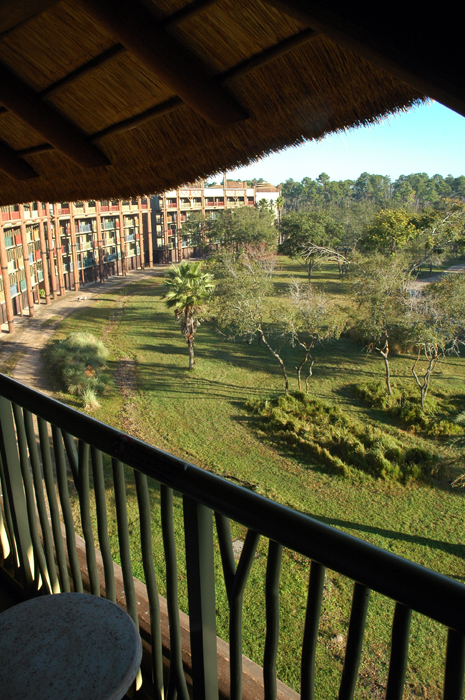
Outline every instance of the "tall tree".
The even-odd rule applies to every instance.
[[[283,376],[286,394],[289,390],[289,382],[286,368],[280,352],[286,340],[276,332],[278,319],[282,318],[282,309],[274,302],[269,303],[272,296],[272,275],[275,263],[274,258],[259,249],[247,249],[238,257],[226,253],[216,260],[216,272],[215,277],[217,281],[214,312],[220,329],[230,340],[239,337],[250,343],[256,335],[279,364]],[[273,343],[272,336],[279,339],[277,343]]]
[[[301,360],[296,368],[299,392],[302,390],[302,371],[306,364],[308,368],[305,380],[306,393],[309,391],[309,380],[313,373],[314,360],[313,349],[320,344],[336,340],[340,337],[343,327],[343,320],[334,308],[329,297],[325,294],[317,293],[307,286],[303,286],[296,280],[292,280],[289,285],[288,304],[284,309],[280,321],[283,336],[288,338],[292,347],[297,346],[302,350]]]
[[[425,287],[420,295],[410,295],[408,312],[406,319],[409,325],[409,339],[417,349],[417,355],[412,368],[412,374],[420,394],[421,406],[423,410],[430,386],[431,378],[438,363],[448,354],[459,354],[459,348],[465,344],[465,276],[461,273],[452,273],[444,276],[439,282]]]
[[[211,274],[203,271],[203,262],[190,263],[184,262],[177,266],[173,266],[168,270],[166,284],[168,289],[163,298],[168,308],[173,308],[176,320],[181,326],[181,330],[185,337],[189,352],[189,369],[193,369],[195,364],[194,355],[194,335],[200,323],[199,315],[204,312],[213,292],[215,285]]]
[[[300,211],[283,216],[281,224],[281,233],[284,240],[279,247],[279,253],[289,256],[298,260],[305,266],[310,284],[313,271],[325,260],[334,258],[334,249],[340,242],[344,234],[344,227],[324,211]]]
[[[360,315],[357,325],[363,335],[367,340],[366,348],[368,352],[377,352],[384,359],[385,381],[388,394],[392,394],[390,359],[391,340],[393,336],[401,337],[406,335],[402,321],[409,295],[409,278],[404,256],[398,255],[383,255],[377,252],[368,257],[360,259],[355,269],[353,284],[353,289],[359,304]]]

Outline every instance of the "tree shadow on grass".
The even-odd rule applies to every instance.
[[[173,395],[180,394],[184,396],[191,395],[197,400],[219,398],[229,400],[237,400],[238,396],[245,398],[262,395],[262,388],[254,387],[198,376],[187,367],[181,367],[175,364],[159,363],[150,364],[144,363],[137,363],[137,370],[140,380],[140,384],[144,387],[144,391],[161,391]]]
[[[406,533],[393,530],[337,518],[319,515],[303,511],[307,515],[315,519],[328,525],[357,531],[358,532],[368,533],[380,536],[389,540],[401,541],[434,549],[453,555],[461,559],[465,559],[465,544],[460,543],[456,544],[418,535],[413,535]],[[454,576],[454,578],[465,579],[465,576]]]

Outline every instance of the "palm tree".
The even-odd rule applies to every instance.
[[[213,276],[203,271],[203,262],[190,263],[183,262],[177,266],[173,265],[167,273],[168,278],[166,282],[168,289],[163,298],[167,306],[174,309],[176,319],[181,325],[181,330],[185,337],[189,350],[189,369],[193,369],[195,363],[194,358],[194,335],[200,323],[199,314],[203,312],[214,288]]]

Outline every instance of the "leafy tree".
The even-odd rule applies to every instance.
[[[274,328],[278,320],[282,315],[282,310],[275,304],[270,307],[270,298],[272,298],[272,276],[275,260],[262,248],[244,250],[238,258],[227,252],[215,261],[216,269],[215,277],[217,281],[214,312],[220,329],[229,339],[239,337],[251,343],[253,338],[258,335],[259,341],[263,343],[279,364],[284,379],[286,395],[289,390],[289,381],[285,365],[280,353],[285,341],[282,337],[278,345],[272,345],[270,336],[274,335]]]
[[[369,226],[361,240],[363,247],[368,250],[376,250],[380,252],[394,252],[405,247],[408,241],[418,235],[419,230],[414,219],[411,214],[406,211],[401,209],[395,210],[390,209],[380,210],[375,217],[371,226]]]
[[[306,393],[309,389],[309,379],[312,375],[315,359],[312,352],[316,345],[338,339],[342,330],[342,321],[335,314],[330,299],[327,295],[315,292],[308,287],[304,287],[295,279],[289,285],[289,305],[284,311],[280,322],[283,336],[288,336],[291,346],[300,346],[303,353],[302,359],[296,368],[299,392],[302,390],[302,383],[301,374],[304,367],[308,362],[308,371],[305,379]]]
[[[168,289],[163,298],[168,308],[174,308],[176,322],[181,324],[181,330],[185,337],[189,352],[189,369],[193,369],[195,364],[194,355],[194,335],[201,322],[199,316],[205,309],[210,299],[215,286],[212,275],[203,271],[203,262],[191,263],[183,262],[178,266],[173,266],[168,270],[166,284]]]
[[[424,264],[429,264],[431,273],[433,264],[440,264],[447,251],[455,244],[463,244],[464,240],[465,214],[465,203],[448,200],[446,208],[442,210],[430,209],[418,215],[415,222],[419,233],[408,242],[407,248],[410,259],[409,265],[411,273],[419,269]]]
[[[425,287],[421,294],[411,296],[407,318],[409,325],[410,340],[417,349],[417,355],[412,368],[412,374],[420,393],[421,407],[424,409],[432,375],[439,361],[447,355],[452,353],[459,354],[460,345],[465,344],[465,276],[460,273],[445,275],[439,282]],[[419,369],[422,364],[422,374]]]
[[[357,324],[363,335],[368,338],[367,348],[368,352],[377,352],[383,357],[385,372],[385,380],[388,393],[392,396],[392,391],[390,367],[390,345],[391,337],[401,338],[405,336],[405,328],[401,320],[405,310],[405,306],[410,296],[408,287],[409,283],[409,278],[404,259],[401,255],[384,255],[377,253],[369,257],[360,260],[356,268],[353,283],[353,289],[359,304],[359,310],[362,312]]]
[[[264,243],[271,247],[276,246],[277,232],[274,223],[274,215],[268,205],[264,208],[258,209],[250,207],[245,207],[219,212],[217,216],[207,224],[206,232],[211,245],[215,245],[221,249],[226,248],[237,255],[244,246]]]
[[[334,249],[340,242],[344,234],[343,226],[324,211],[303,211],[293,213],[283,216],[280,229],[284,241],[278,248],[279,253],[288,255],[292,258],[297,259],[306,267],[308,278],[310,285],[312,273],[324,260],[333,259],[335,254]]]
[[[210,248],[208,238],[208,225],[207,220],[201,212],[190,212],[187,217],[187,221],[183,222],[181,230],[183,238],[187,237],[192,247],[199,249],[202,255],[208,254]]]

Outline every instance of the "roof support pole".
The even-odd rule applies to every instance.
[[[3,223],[0,220],[0,261],[3,284],[6,311],[8,327],[8,333],[14,333],[14,318],[12,301],[11,297],[7,256],[4,237]]]
[[[48,269],[47,253],[45,240],[44,227],[44,222],[42,217],[39,222],[39,234],[41,255],[43,271],[43,277],[45,296],[46,303],[47,305],[51,303],[50,296],[50,283]]]
[[[26,283],[27,297],[30,317],[34,317],[34,302],[32,290],[32,284],[29,259],[29,254],[27,236],[26,227],[24,217],[24,204],[19,204],[20,220],[20,226],[23,255],[25,276]]]
[[[50,204],[46,202],[47,224],[47,234],[48,250],[49,260],[50,282],[53,301],[57,298],[57,287],[56,272],[55,261],[54,248],[52,234],[52,217],[50,209]]]

